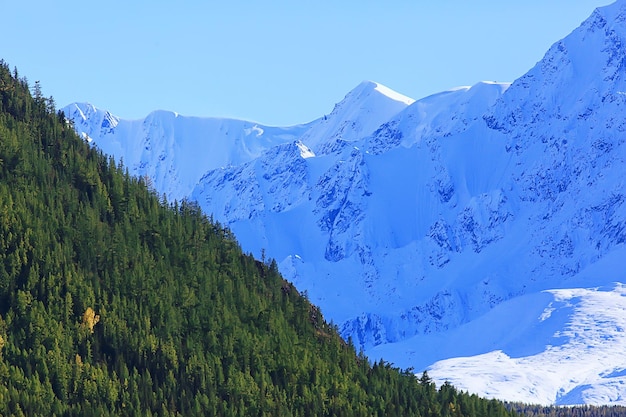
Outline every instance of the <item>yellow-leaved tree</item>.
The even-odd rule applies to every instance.
[[[83,315],[82,321],[83,323],[90,331],[92,333],[94,332],[93,327],[99,322],[100,318],[91,307],[88,307]]]

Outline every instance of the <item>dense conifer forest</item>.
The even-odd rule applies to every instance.
[[[447,383],[437,388],[425,373],[420,379],[383,361],[373,363],[340,338],[335,327],[325,321],[320,311],[279,275],[275,262],[261,262],[243,252],[228,229],[206,217],[193,202],[165,202],[140,178],[133,178],[124,167],[78,138],[62,113],[56,113],[54,100],[43,96],[38,82],[32,87],[4,62],[0,63],[0,416],[118,416],[348,416],[503,417],[516,415],[502,403],[459,392]]]

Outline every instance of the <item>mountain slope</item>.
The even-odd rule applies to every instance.
[[[4,61],[0,63],[0,194],[0,415],[23,416],[236,416],[374,415],[383,416],[449,416],[451,402],[466,416],[514,417],[502,404],[461,393],[448,384],[437,389],[426,376],[421,380],[382,361],[373,363],[340,338],[336,328],[325,321],[320,311],[279,275],[275,262],[263,263],[244,253],[229,230],[209,220],[194,203],[166,204],[139,178],[129,176],[118,163],[85,143],[73,131],[61,113],[56,113],[51,100],[30,97],[27,81],[14,79]]]
[[[544,404],[624,404],[623,394],[626,381],[626,362],[623,358],[626,341],[625,325],[626,295],[622,283],[613,289],[560,289],[541,293],[542,297],[550,296],[543,305],[537,302],[538,295],[521,297],[502,303],[487,314],[459,331],[454,338],[460,343],[472,339],[472,335],[483,334],[488,327],[492,333],[495,329],[500,334],[491,334],[482,340],[484,353],[469,357],[456,357],[435,363],[429,370],[438,382],[448,381],[488,396],[527,403],[531,401]],[[520,312],[525,312],[524,319],[534,319],[533,323],[520,323]],[[502,320],[503,316],[508,318],[508,322]],[[536,315],[528,317],[530,311]],[[538,304],[545,308],[537,309]]]
[[[623,177],[626,149],[624,145],[626,0],[598,9],[570,35],[554,44],[539,63],[513,84],[480,83],[412,101],[368,81],[358,86],[328,115],[305,127],[291,139],[237,165],[208,169],[189,195],[235,233],[245,250],[277,259],[281,271],[307,293],[341,329],[341,333],[370,354],[420,369],[430,365],[438,380],[452,379],[463,388],[486,395],[524,394],[521,400],[540,403],[621,402],[626,398],[626,390],[619,388],[621,359],[614,357],[622,346],[610,327],[621,327],[622,293],[614,282],[626,282],[620,257],[626,234],[626,212]],[[601,311],[586,308],[604,296],[614,313],[592,329],[601,336],[587,340],[583,334],[568,333],[566,344],[579,353],[551,356],[555,333],[579,322],[584,312],[598,316]],[[527,308],[538,314],[523,321],[512,353],[503,333],[485,329],[484,344],[462,343],[459,334],[467,338],[503,312],[518,315]],[[443,360],[478,354],[497,359],[496,365],[478,373],[484,381],[477,385],[477,368]],[[576,294],[576,309],[559,304],[563,321],[540,321],[552,302],[568,299],[566,294]],[[510,390],[494,391],[509,370],[523,362],[536,378],[510,378]],[[566,383],[573,356],[589,361],[611,362],[599,367],[589,367]],[[614,342],[607,356],[593,356],[602,334]],[[516,323],[504,319],[497,325],[505,329]],[[552,382],[538,391],[536,382],[541,379]],[[553,368],[551,364],[563,360],[563,366]],[[427,347],[436,340],[437,350]],[[607,388],[612,394],[596,394]],[[617,288],[600,292],[594,288]]]

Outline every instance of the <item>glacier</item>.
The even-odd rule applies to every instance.
[[[626,154],[626,0],[598,9],[568,36],[554,44],[534,67],[512,83],[481,82],[414,100],[372,81],[363,81],[327,114],[302,126],[275,127],[234,119],[185,117],[173,112],[157,111],[140,120],[126,120],[86,103],[74,103],[62,109],[79,134],[103,151],[122,161],[132,174],[148,178],[153,187],[169,201],[191,199],[234,232],[244,250],[276,259],[282,274],[304,292],[349,339],[372,359],[382,358],[404,368],[426,369],[439,384],[449,380],[457,387],[489,397],[540,404],[626,404],[626,289],[626,212],[624,178]]]

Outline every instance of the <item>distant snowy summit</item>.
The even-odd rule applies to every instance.
[[[186,117],[174,112],[160,110],[150,113],[146,118],[137,120],[126,120],[86,103],[74,103],[62,109],[68,118],[73,121],[77,132],[104,152],[120,159],[133,175],[150,177],[156,189],[165,194],[170,201],[188,197],[200,178],[210,169],[237,165],[252,160],[274,146],[295,141],[311,125],[302,125],[287,127],[271,127],[237,119]]]
[[[331,112],[307,124],[280,128],[237,120],[185,117],[169,112],[154,112],[142,120],[128,121],[81,103],[64,108],[79,132],[104,151],[124,161],[133,174],[150,176],[157,190],[171,199],[190,198],[234,233],[246,251],[276,259],[282,273],[308,295],[349,339],[373,358],[382,357],[403,367],[426,368],[437,381],[453,380],[456,386],[482,395],[534,403],[625,404],[626,392],[626,352],[624,290],[626,279],[626,194],[623,177],[626,167],[626,0],[596,10],[579,28],[551,47],[542,60],[512,84],[483,82],[413,100],[369,80],[356,86]]]

